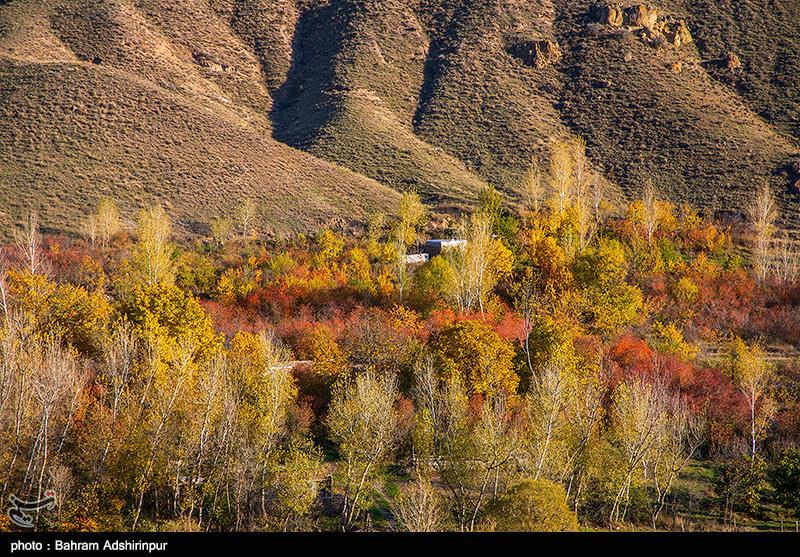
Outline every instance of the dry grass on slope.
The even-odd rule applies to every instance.
[[[570,79],[566,82],[561,110],[566,121],[588,140],[591,153],[612,179],[618,182],[632,195],[640,194],[642,179],[649,178],[675,201],[684,201],[714,210],[739,211],[744,208],[755,185],[770,178],[787,209],[786,221],[800,225],[800,216],[793,208],[796,201],[789,191],[790,180],[784,169],[798,151],[797,146],[759,117],[735,94],[709,76],[693,42],[679,47],[651,41],[637,28],[614,29],[606,25],[596,25],[586,18],[587,11],[577,10],[564,15],[559,33],[569,48],[564,68]]]
[[[468,170],[459,159],[426,143],[414,135],[412,125],[423,77],[427,40],[424,30],[406,0],[392,0],[385,2],[344,0],[305,11],[299,19],[295,33],[294,64],[286,82],[275,94],[275,109],[272,115],[277,138],[401,190],[414,189],[441,211],[462,207],[475,199],[478,191],[486,186],[486,182]]]
[[[533,158],[545,163],[549,155],[548,141],[554,137],[568,137],[572,133],[563,124],[556,106],[562,85],[558,61],[537,68],[511,54],[521,45],[534,41],[552,40],[554,12],[551,1],[513,2],[489,0],[482,2],[430,2],[439,4],[438,16],[430,21],[431,44],[415,128],[420,137],[465,161],[469,168],[507,192],[518,190]]]
[[[453,212],[469,206],[480,189],[492,183],[514,200],[533,159],[546,166],[551,139],[584,136],[593,168],[635,197],[648,177],[673,199],[719,210],[740,211],[754,185],[768,177],[782,201],[788,223],[800,221],[791,184],[800,181],[800,171],[790,169],[798,156],[800,9],[792,0],[621,0],[621,5],[654,4],[662,15],[686,20],[696,42],[676,47],[633,26],[618,30],[589,20],[593,0],[189,0],[14,0],[0,4],[0,60],[5,59],[0,104],[4,192],[17,187],[22,193],[0,203],[0,210],[19,210],[23,203],[50,199],[78,214],[76,188],[85,188],[90,199],[116,190],[130,206],[150,198],[171,199],[189,223],[238,199],[243,191],[264,191],[265,213],[278,228],[304,228],[339,214],[354,220],[395,197],[391,190],[415,189],[441,212]],[[722,68],[718,58],[728,49],[738,52],[744,66],[735,72]]]
[[[800,140],[800,3],[795,0],[684,0],[704,68],[715,78],[729,86],[732,91],[741,96],[752,110],[784,132]],[[728,50],[736,53],[743,65],[740,70],[730,71],[721,62]]]
[[[11,223],[30,207],[41,211],[43,224],[59,229],[79,231],[80,220],[102,195],[113,197],[129,212],[148,203],[164,203],[187,230],[201,231],[211,215],[231,214],[242,199],[252,197],[260,201],[262,222],[274,231],[312,231],[331,219],[362,220],[373,210],[389,211],[398,194],[375,182],[275,142],[266,136],[266,131],[239,119],[236,111],[225,114],[166,91],[123,72],[90,65],[25,63],[0,61],[0,122],[0,199],[5,223]]]

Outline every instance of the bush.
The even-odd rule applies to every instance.
[[[523,532],[546,531],[550,532],[561,531],[573,531],[578,529],[578,521],[575,513],[568,508],[566,501],[566,493],[562,486],[546,480],[523,480],[511,486],[505,493],[494,500],[487,507],[487,524],[497,531],[519,531]]]
[[[783,455],[777,464],[770,473],[770,478],[774,487],[776,498],[781,505],[788,509],[793,511],[798,518],[800,518],[800,449],[789,449]]]
[[[742,457],[736,460],[724,463],[717,467],[714,480],[715,490],[721,501],[726,512],[741,511],[754,515],[760,510],[761,498],[765,482],[765,465],[763,460],[757,456],[754,461],[746,457]]]

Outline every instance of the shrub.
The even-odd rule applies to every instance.
[[[519,531],[524,532],[545,531],[549,532],[562,531],[573,531],[578,529],[578,521],[575,513],[568,508],[566,501],[566,493],[562,486],[546,480],[529,480],[521,481],[513,485],[502,495],[488,504],[486,512],[489,526],[498,531]]]
[[[798,518],[800,518],[800,449],[795,448],[787,450],[773,469],[770,474],[770,478],[774,487],[776,498],[781,505],[793,511]]]

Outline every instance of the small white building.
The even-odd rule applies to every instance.
[[[420,264],[424,263],[428,261],[430,257],[427,253],[419,253],[417,254],[408,254],[404,255],[404,263],[409,265],[416,264]]]
[[[454,239],[430,239],[432,240],[427,240],[422,251],[432,257],[439,255],[443,252],[448,250],[457,248],[461,249],[467,244],[466,240]]]

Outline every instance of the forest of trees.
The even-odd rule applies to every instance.
[[[779,233],[775,203],[767,187],[757,189],[745,219],[723,223],[663,200],[654,184],[644,184],[639,198],[612,212],[600,179],[589,172],[581,142],[556,144],[549,169],[532,169],[513,211],[493,188],[483,192],[472,213],[435,223],[415,193],[405,193],[396,215],[375,215],[363,230],[324,230],[313,238],[300,235],[269,240],[256,226],[259,207],[246,201],[236,213],[212,218],[206,240],[177,240],[165,210],[155,206],[136,215],[121,215],[113,200],[103,200],[86,222],[84,238],[42,235],[32,212],[0,250],[0,496],[36,499],[53,489],[58,506],[35,517],[42,530],[323,530],[500,531],[514,530],[795,528],[800,508],[800,244]],[[432,232],[467,242],[413,267],[404,262]]]

